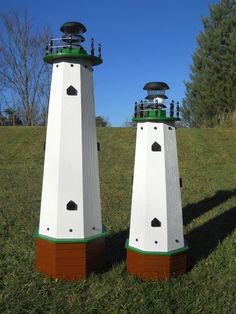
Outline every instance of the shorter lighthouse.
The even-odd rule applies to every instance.
[[[167,117],[165,101],[167,99],[166,92],[170,87],[164,82],[149,82],[143,88],[148,92],[145,100],[135,104],[135,109],[133,121],[137,122],[137,132],[134,171],[131,211],[130,229],[129,238],[126,243],[127,253],[127,268],[128,272],[144,280],[152,280],[165,279],[182,274],[186,271],[187,252],[188,248],[184,241],[183,232],[182,211],[177,151],[175,125],[175,121],[179,120],[179,105],[177,105],[176,117],[173,100],[170,105],[170,113]]]
[[[53,65],[50,95],[46,143],[39,229],[35,232],[36,246],[36,270],[49,277],[67,280],[76,280],[87,277],[89,273],[103,269],[105,260],[105,241],[106,231],[102,224],[98,164],[93,85],[93,67],[102,63],[101,52],[101,46],[95,52],[94,41],[91,42],[90,53],[87,53],[81,44],[85,39],[82,35],[86,30],[85,26],[78,22],[68,22],[63,24],[60,29],[63,34],[59,38],[51,39],[44,57],[44,61]]]

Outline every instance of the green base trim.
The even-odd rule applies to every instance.
[[[136,117],[138,118],[133,117],[132,120],[134,122],[159,122],[174,121],[178,121],[182,120],[180,118],[170,117],[144,117],[140,118],[142,117]]]
[[[60,59],[64,59],[67,58],[72,59],[76,59],[90,60],[94,66],[97,65],[101,64],[103,62],[102,58],[96,56],[90,55],[89,56],[85,50],[77,49],[73,48],[71,51],[67,48],[64,48],[59,51],[60,52],[54,53],[50,53],[44,56],[44,61],[51,64]]]
[[[96,235],[81,239],[58,239],[43,235],[39,234],[39,229],[37,228],[33,236],[35,239],[39,239],[46,240],[50,242],[57,243],[87,243],[94,240],[104,237],[108,236],[108,234],[107,230],[105,226],[103,226],[102,229],[102,233],[100,233]]]
[[[143,251],[139,249],[129,246],[128,243],[129,239],[127,239],[125,244],[125,248],[128,250],[133,251],[140,254],[145,255],[151,255],[168,256],[174,256],[183,253],[187,252],[189,248],[186,241],[185,241],[184,245],[185,244],[182,248],[174,250],[167,252],[159,252]]]

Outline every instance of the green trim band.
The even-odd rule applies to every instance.
[[[128,250],[133,251],[140,254],[145,255],[151,255],[168,256],[173,256],[177,255],[181,253],[187,252],[189,248],[185,240],[185,246],[179,249],[174,250],[167,252],[157,252],[143,251],[139,249],[135,248],[132,247],[128,245],[128,243],[129,239],[127,239],[125,244],[125,248]]]
[[[44,59],[44,61],[51,64],[60,59],[64,59],[64,58],[89,60],[92,61],[92,65],[98,65],[102,63],[104,61],[99,57],[91,55],[88,55],[86,51],[84,50],[78,49],[74,49],[74,48],[70,51],[69,49],[65,48],[62,49],[62,50],[57,53],[50,53],[45,55],[43,59]]]
[[[50,242],[57,243],[87,243],[94,240],[104,237],[106,237],[108,234],[107,230],[105,226],[103,226],[102,231],[102,233],[82,239],[58,239],[43,235],[39,234],[39,229],[37,228],[33,236],[33,238],[37,239],[41,239],[46,240]]]
[[[178,121],[182,120],[180,118],[170,117],[144,117],[140,118],[142,117],[136,117],[138,118],[133,117],[132,120],[134,122],[150,122],[148,121],[152,122],[154,121],[159,122],[174,121]]]

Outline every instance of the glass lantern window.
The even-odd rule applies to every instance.
[[[165,90],[149,90],[147,91],[148,95],[157,95],[157,94],[161,95],[165,95]]]

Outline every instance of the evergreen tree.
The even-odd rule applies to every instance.
[[[197,38],[198,46],[193,56],[193,63],[190,68],[190,81],[186,83],[186,96],[182,105],[182,111],[183,117],[187,124],[194,126],[213,126],[220,123],[222,119],[232,114],[236,109],[236,0],[221,0],[219,4],[209,6],[209,17],[202,19],[204,29]]]

